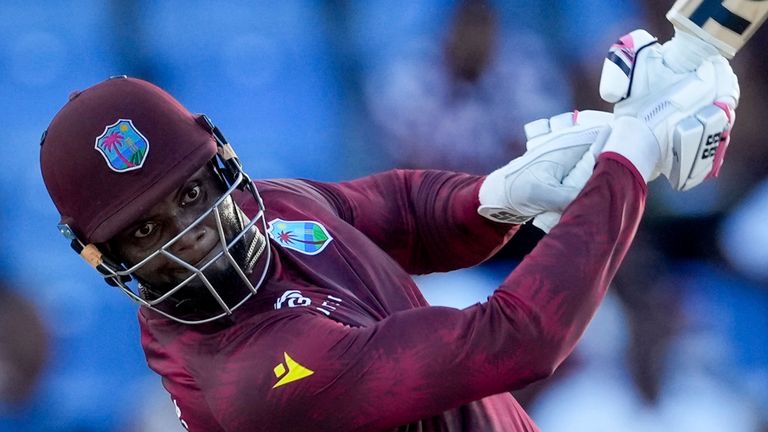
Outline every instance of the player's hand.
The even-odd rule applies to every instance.
[[[591,176],[595,166],[597,157],[601,152],[612,130],[612,123],[600,124],[599,132],[595,140],[570,172],[562,179],[562,185],[576,188],[580,191],[585,185]],[[562,215],[562,211],[549,211],[538,215],[533,220],[532,224],[547,234],[559,222]]]
[[[521,224],[540,214],[547,212],[561,212],[577,195],[591,174],[599,149],[589,150],[601,132],[611,122],[612,114],[598,111],[577,111],[531,122],[525,126],[527,140],[526,153],[487,176],[480,188],[478,214],[497,222]],[[564,183],[567,175],[570,181]],[[554,224],[560,216],[555,216]]]
[[[654,135],[658,148],[657,162],[645,176],[647,181],[663,174],[676,190],[687,190],[718,174],[728,145],[735,116],[734,110],[740,95],[737,79],[727,61],[719,55],[706,58],[694,72],[675,73],[665,62],[661,47],[651,35],[641,29],[623,37],[611,49],[605,62],[600,86],[601,96],[607,101],[616,103],[614,111],[617,118],[628,116],[641,120]],[[619,140],[610,140],[605,149],[623,154],[632,149],[622,149]],[[644,159],[650,158],[651,151],[639,151]]]

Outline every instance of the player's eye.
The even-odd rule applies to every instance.
[[[189,189],[188,189],[182,198],[182,205],[185,206],[191,204],[199,198],[201,194],[201,189],[199,185],[197,185]]]
[[[157,224],[153,222],[146,222],[137,229],[134,233],[134,237],[139,238],[145,238],[152,234],[156,230]]]

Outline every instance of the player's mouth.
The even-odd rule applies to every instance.
[[[220,243],[216,243],[207,254],[197,261],[194,265],[195,268],[199,269],[205,266],[210,262],[214,260],[218,260],[222,258],[224,254],[220,254],[222,255],[218,257],[216,256],[222,252],[222,248]]]
[[[186,261],[199,270],[214,259],[216,255],[220,253],[222,249],[220,243],[215,243],[208,252],[195,262],[193,263]],[[176,279],[184,279],[190,276],[193,272],[186,268],[174,263],[174,268],[173,273]],[[205,268],[209,269],[214,263]]]

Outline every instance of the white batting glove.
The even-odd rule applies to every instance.
[[[570,172],[566,176],[561,182],[564,186],[577,188],[580,191],[592,175],[596,163],[596,159],[601,152],[607,140],[611,134],[612,128],[611,123],[603,123],[599,125],[598,134],[595,140]],[[562,211],[549,211],[538,215],[533,220],[533,225],[547,233],[560,221],[562,215]],[[607,119],[611,120],[613,119],[607,116]]]
[[[596,153],[589,153],[590,147],[596,140],[601,131],[612,119],[612,114],[598,111],[576,111],[528,123],[525,128],[527,138],[526,153],[487,176],[480,188],[478,214],[496,222],[521,224],[540,214],[548,212],[561,212],[577,195],[591,174]],[[583,158],[589,160],[579,164],[568,185],[562,182]],[[541,225],[546,228],[550,222]]]
[[[617,118],[632,117],[645,124],[655,138],[657,148],[628,147],[626,140],[611,139],[606,144],[605,151],[614,151],[622,154],[633,162],[648,182],[660,174],[665,176],[676,190],[687,190],[718,174],[730,139],[730,133],[735,117],[735,110],[740,94],[737,79],[726,60],[718,55],[705,59],[694,72],[675,73],[665,62],[661,47],[652,36],[643,30],[636,30],[620,39],[611,49],[604,64],[600,87],[601,96],[608,102],[617,102],[614,111]]]

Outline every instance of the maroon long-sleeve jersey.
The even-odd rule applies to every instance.
[[[508,392],[549,375],[571,351],[600,302],[636,231],[645,204],[646,186],[631,164],[616,154],[603,155],[585,189],[567,209],[561,221],[516,268],[486,302],[463,310],[429,306],[408,274],[444,271],[475,265],[493,254],[516,230],[477,216],[477,194],[482,178],[438,171],[393,171],[343,183],[321,183],[297,180],[257,181],[265,203],[273,252],[272,271],[257,295],[223,321],[193,326],[178,324],[143,308],[139,313],[143,345],[150,367],[161,376],[184,426],[191,431],[538,431],[537,427]],[[254,215],[258,206],[244,194],[237,199],[246,213]]]

